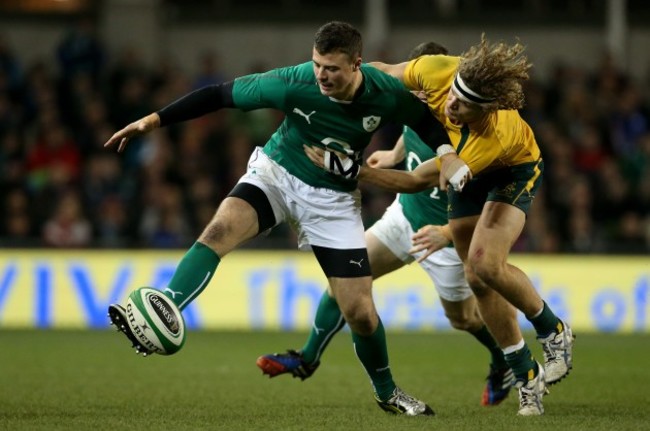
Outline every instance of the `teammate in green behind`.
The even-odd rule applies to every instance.
[[[412,416],[433,414],[432,409],[423,402],[407,394],[395,385],[390,369],[383,325],[376,312],[371,293],[372,281],[361,215],[361,198],[355,178],[359,167],[352,161],[360,159],[374,132],[389,121],[412,127],[433,150],[448,141],[443,128],[426,106],[397,80],[361,62],[362,42],[360,32],[347,23],[329,22],[316,31],[311,62],[238,78],[233,81],[196,90],[160,110],[130,124],[113,135],[104,145],[122,151],[129,140],[158,128],[199,117],[223,108],[237,108],[245,111],[263,108],[274,108],[286,113],[285,119],[263,148],[258,148],[250,158],[247,172],[220,205],[213,218],[180,262],[165,292],[181,310],[197,297],[209,283],[220,262],[230,251],[282,222],[289,222],[296,230],[300,248],[311,247],[326,277],[343,315],[350,326],[356,354],[371,380],[377,403],[385,411]],[[333,158],[329,173],[315,166],[303,152],[303,144],[337,150],[349,157],[342,165]],[[466,179],[467,166],[453,153],[443,158],[443,178],[457,186]],[[126,314],[122,305],[114,304],[109,307],[110,319],[134,344],[139,351],[146,352],[125,324]]]

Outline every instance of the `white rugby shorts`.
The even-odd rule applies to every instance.
[[[281,166],[271,159],[263,152],[261,147],[257,147],[249,159],[247,171],[238,181],[254,185],[265,193],[273,210],[277,223],[286,222],[295,230],[298,238],[298,247],[302,250],[309,250],[311,245],[336,249],[355,249],[366,248],[363,223],[361,216],[361,194],[358,189],[352,192],[344,192],[310,186],[289,173]]]
[[[453,247],[446,247],[435,252],[419,264],[425,271],[433,282],[440,297],[448,301],[457,302],[464,300],[473,294],[465,278],[462,261]],[[404,215],[401,205],[397,198],[387,209],[380,220],[370,227],[369,231],[377,238],[397,257],[405,263],[411,263],[424,253],[424,251],[412,255],[407,252],[412,248],[412,238],[414,233],[410,224]]]

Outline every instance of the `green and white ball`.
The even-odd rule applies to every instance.
[[[185,325],[181,311],[170,299],[158,290],[148,287],[142,287],[134,291],[129,295],[126,305],[127,318],[129,326],[136,338],[146,347],[156,353],[163,355],[172,355],[181,349],[185,341],[186,336]]]

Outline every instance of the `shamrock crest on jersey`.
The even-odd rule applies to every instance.
[[[377,116],[369,116],[367,117],[363,117],[363,128],[368,132],[373,132],[379,125],[381,121],[381,117]]]

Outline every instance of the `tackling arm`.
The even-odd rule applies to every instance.
[[[391,169],[379,169],[366,166],[359,166],[358,163],[343,154],[313,146],[303,145],[305,153],[313,163],[331,173],[349,178],[355,178],[375,185],[386,190],[398,193],[413,193],[437,186],[439,182],[439,169],[435,159],[430,159],[419,165],[415,170],[410,172]],[[327,158],[329,162],[325,163]]]
[[[373,184],[383,189],[397,193],[413,193],[432,188],[439,185],[439,170],[434,158],[430,159],[419,165],[412,171],[405,171],[390,169],[378,169],[367,166],[362,166],[357,177],[358,180]]]

